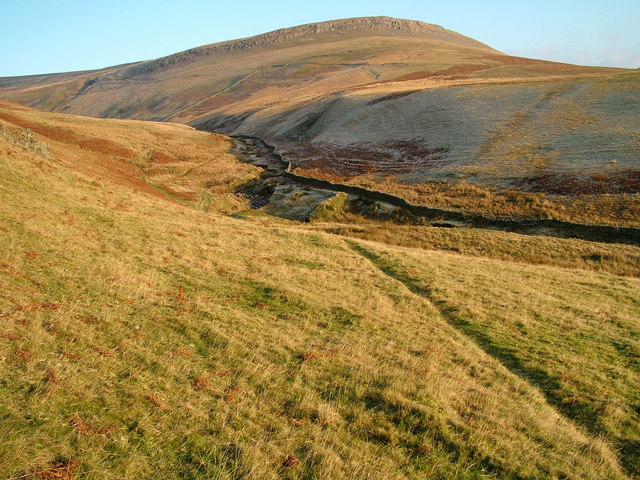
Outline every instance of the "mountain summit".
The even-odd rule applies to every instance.
[[[373,180],[379,187],[417,202],[427,201],[415,196],[415,185],[433,181],[462,182],[503,190],[522,187],[529,192],[551,194],[601,193],[624,194],[638,191],[636,179],[638,148],[628,130],[638,124],[637,71],[631,70],[578,66],[505,55],[480,42],[433,24],[387,17],[366,17],[323,22],[282,29],[243,39],[205,45],[157,59],[96,71],[0,79],[0,98],[45,110],[97,117],[164,121],[188,124],[208,131],[258,137],[279,149],[298,173],[366,185]]]
[[[550,73],[564,75],[582,72],[604,72],[608,70],[573,66],[507,56],[478,41],[437,25],[416,21],[381,16],[334,20],[281,29],[251,37],[201,46],[161,58],[94,71],[0,79],[0,98],[46,110],[100,117],[171,121],[196,125],[216,119],[216,124],[227,124],[222,130],[229,131],[229,125],[237,125],[239,117],[279,105],[287,111],[295,103],[334,97],[364,87],[387,88],[391,81],[393,90],[415,89],[433,85],[433,78],[477,82],[491,78],[497,81],[545,76]]]
[[[373,32],[394,32],[400,34],[420,34],[430,38],[458,44],[483,48],[491,48],[473,39],[436,25],[414,20],[396,18],[384,16],[376,17],[359,17],[313,23],[280,29],[254,36],[229,42],[223,42],[224,45],[240,46],[240,48],[283,42],[300,38],[311,37],[315,34],[329,33],[340,34],[356,33],[356,32],[369,34]]]

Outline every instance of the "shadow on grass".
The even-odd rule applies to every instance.
[[[525,365],[514,350],[496,344],[487,333],[478,330],[472,322],[460,315],[457,307],[436,297],[432,289],[418,284],[406,271],[353,241],[345,241],[353,251],[370,261],[375,267],[391,278],[401,283],[414,294],[425,299],[435,306],[445,320],[477,345],[486,353],[497,360],[512,373],[539,389],[551,405],[561,414],[584,427],[596,436],[604,434],[599,424],[600,418],[596,411],[597,407],[591,403],[574,401],[570,403],[563,402],[564,395],[562,386],[557,379],[544,370]],[[638,442],[634,440],[609,437],[614,440],[619,453],[619,459],[623,467],[634,478],[640,471],[640,451],[636,449]]]

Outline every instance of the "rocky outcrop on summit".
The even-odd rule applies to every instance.
[[[221,44],[210,45],[223,47],[227,46],[242,49],[309,37],[315,34],[330,33],[366,32],[379,31],[389,33],[403,33],[422,34],[431,38],[457,44],[481,48],[492,49],[486,45],[473,39],[446,29],[440,26],[419,21],[384,17],[362,17],[314,23],[288,28],[281,29],[259,35]]]
[[[419,21],[380,16],[382,17],[361,17],[314,23],[293,27],[280,29],[255,36],[231,41],[211,44],[191,49],[158,59],[134,65],[124,71],[124,76],[132,76],[148,73],[168,66],[191,61],[199,57],[263,47],[299,40],[312,42],[318,40],[313,35],[326,34],[333,34],[340,35],[364,33],[369,35],[376,33],[385,35],[404,34],[418,35],[433,40],[437,40],[463,46],[489,50],[494,53],[500,52],[478,41],[437,25]]]

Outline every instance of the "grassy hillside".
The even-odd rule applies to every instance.
[[[299,173],[373,188],[401,196],[415,204],[480,212],[487,215],[556,218],[583,223],[640,225],[640,173],[637,162],[640,151],[640,121],[635,113],[640,106],[640,73],[626,73],[607,76],[549,81],[531,81],[513,84],[483,84],[416,89],[401,84],[392,90],[361,89],[283,112],[248,119],[235,130],[271,140]]]
[[[248,205],[232,192],[237,187],[258,177],[261,169],[238,161],[231,151],[235,147],[229,137],[202,133],[184,125],[129,121],[107,121],[83,117],[51,114],[44,116],[41,112],[6,102],[0,102],[0,137],[9,143],[36,151],[44,148],[46,158],[54,158],[64,166],[93,177],[105,179],[133,190],[172,200],[204,210],[211,209],[222,212],[232,212]]]
[[[632,277],[391,245],[333,235],[263,215],[228,216],[196,209],[197,203],[144,184],[145,152],[152,150],[178,158],[185,142],[197,141],[203,165],[231,178],[251,178],[253,170],[225,152],[226,140],[179,126],[63,117],[4,109],[0,139],[0,392],[0,475],[5,478],[172,478],[267,479],[274,478],[628,479],[638,475],[639,405],[638,279]],[[210,205],[231,205],[232,192],[212,189]],[[632,247],[623,247],[620,256],[638,254]],[[35,135],[22,130],[28,118]]]
[[[162,120],[198,124],[214,119],[228,130],[251,116],[260,119],[259,111],[267,110],[268,115],[298,108],[302,105],[336,97],[353,89],[365,89],[369,91],[422,89],[457,84],[507,82],[606,74],[625,71],[621,69],[585,67],[508,56],[472,39],[438,26],[421,22],[383,17],[366,17],[317,23],[284,29],[252,37],[198,47],[163,58],[95,71],[0,80],[0,97],[46,110],[102,117]]]
[[[504,55],[477,41],[435,25],[385,17],[368,17],[333,21],[288,28],[253,37],[198,47],[166,57],[96,71],[0,79],[0,98],[51,111],[111,118],[124,118],[185,123],[209,131],[256,136],[279,148],[301,173],[381,189],[415,203],[503,217],[554,218],[576,222],[640,226],[640,172],[636,163],[640,152],[639,75],[635,70],[578,66]]]

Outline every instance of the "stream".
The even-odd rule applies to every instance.
[[[494,218],[478,214],[429,207],[411,204],[404,199],[387,193],[300,175],[291,171],[291,163],[287,161],[278,153],[276,148],[256,137],[239,135],[233,137],[239,147],[253,164],[262,168],[274,175],[281,176],[298,185],[309,188],[341,192],[369,202],[381,202],[402,209],[403,217],[410,219],[405,223],[421,223],[436,227],[459,228],[479,228],[505,231],[529,235],[542,235],[609,243],[622,243],[640,246],[640,229],[631,227],[618,227],[606,225],[587,225],[552,219],[512,219]]]

